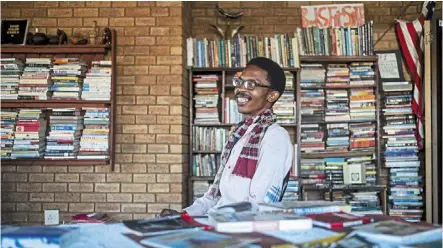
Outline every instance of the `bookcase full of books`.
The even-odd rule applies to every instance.
[[[1,82],[2,94],[1,98],[2,126],[2,165],[109,165],[113,167],[115,154],[115,98],[116,76],[116,44],[115,30],[112,30],[112,44],[100,45],[1,45]]]
[[[288,187],[282,200],[313,200],[322,199],[347,201],[352,207],[353,211],[369,214],[387,214],[387,189],[380,158],[380,101],[378,67],[378,57],[374,55],[372,41],[372,22],[368,22],[359,34],[342,29],[331,31],[298,28],[294,35],[277,35],[273,37],[237,36],[230,40],[214,40],[187,38],[187,58],[190,86],[190,117],[189,121],[190,131],[189,139],[190,149],[188,204],[203,195],[212,183],[220,162],[220,155],[230,130],[242,117],[237,112],[233,93],[232,78],[242,71],[247,61],[256,56],[268,57],[280,64],[286,73],[287,80],[285,93],[275,105],[274,110],[279,117],[277,122],[288,130],[294,145],[294,162]],[[313,39],[309,34],[314,31],[323,33],[322,39]],[[345,37],[341,43],[336,40]]]

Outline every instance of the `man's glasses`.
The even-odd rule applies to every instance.
[[[257,87],[271,88],[270,87],[269,85],[262,84],[252,79],[243,79],[239,77],[234,77],[233,80],[233,86],[236,87],[240,87],[243,85],[245,89],[249,90],[253,90]]]

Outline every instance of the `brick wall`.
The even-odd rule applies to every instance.
[[[49,208],[58,208],[66,221],[75,213],[94,211],[111,213],[118,219],[129,219],[153,216],[163,208],[171,208],[180,209],[185,199],[184,177],[187,172],[187,127],[187,84],[184,84],[185,76],[183,51],[184,31],[183,10],[189,5],[179,2],[77,2],[62,1],[58,2],[2,2],[1,18],[30,18],[32,33],[38,27],[39,31],[54,35],[57,28],[64,30],[70,36],[75,33],[87,34],[93,20],[97,20],[100,31],[108,25],[117,30],[117,72],[116,163],[114,172],[107,166],[2,166],[2,217],[10,221],[39,223],[43,222],[43,210]]]

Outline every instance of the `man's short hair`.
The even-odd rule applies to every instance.
[[[286,81],[285,73],[279,64],[278,64],[272,60],[264,57],[257,57],[252,59],[248,62],[246,66],[253,65],[257,66],[258,67],[267,72],[267,78],[270,83],[270,87],[275,90],[279,92],[281,96],[282,95],[285,89]]]

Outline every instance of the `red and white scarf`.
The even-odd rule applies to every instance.
[[[237,124],[234,131],[229,136],[222,155],[220,167],[215,177],[210,193],[214,197],[219,197],[220,193],[219,186],[225,165],[227,164],[231,151],[235,144],[247,131],[250,125],[256,124],[252,130],[251,135],[247,143],[243,147],[239,157],[236,162],[235,166],[232,173],[239,176],[247,178],[252,178],[256,170],[259,154],[259,147],[266,131],[269,126],[276,122],[276,116],[271,109],[268,109],[259,115],[241,122]]]

